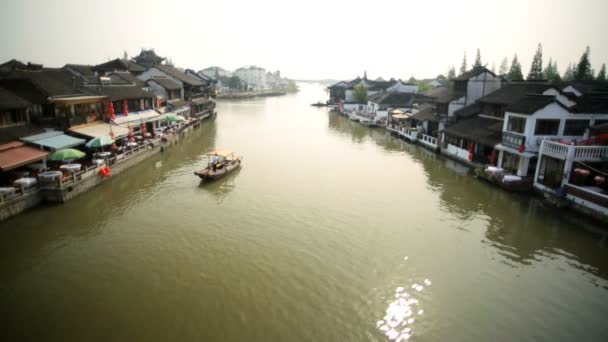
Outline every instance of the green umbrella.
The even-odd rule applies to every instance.
[[[185,121],[185,119],[184,117],[179,115],[175,115],[171,114],[172,115],[167,115],[165,118],[166,121],[170,122],[174,122]]]
[[[111,145],[115,142],[114,141],[111,137],[106,135],[107,136],[103,136],[97,137],[93,139],[86,143],[86,146],[90,148],[96,148]]]
[[[48,158],[48,160],[55,161],[65,161],[79,159],[87,155],[83,152],[75,149],[63,149],[53,152]]]

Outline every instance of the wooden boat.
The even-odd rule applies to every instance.
[[[194,174],[204,181],[207,180],[215,180],[229,173],[240,166],[242,159],[240,156],[236,156],[234,152],[229,150],[217,150],[208,152],[209,162],[207,167],[199,171],[195,171]]]

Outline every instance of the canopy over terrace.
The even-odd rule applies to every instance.
[[[142,123],[148,122],[157,121],[161,119],[161,115],[157,111],[153,110],[147,110],[147,111],[131,113],[127,116],[119,116],[114,120],[111,121],[117,125],[123,127],[127,127],[131,125],[136,125]]]
[[[215,150],[210,152],[206,154],[209,156],[213,156],[228,157],[233,154],[234,154],[234,151],[228,150]]]
[[[35,148],[27,146],[22,142],[15,141],[0,145],[0,171],[8,171],[35,162],[46,159],[48,152]]]
[[[129,129],[120,126],[114,125],[99,121],[91,123],[72,127],[69,130],[72,132],[91,138],[106,136],[110,136],[111,138],[113,132],[114,138],[126,137],[129,133]]]
[[[43,133],[30,136],[19,139],[33,145],[36,145],[41,148],[47,148],[53,151],[72,147],[84,144],[86,140],[77,138],[67,135],[60,131],[51,130]]]
[[[56,97],[48,98],[48,103],[53,103],[61,105],[87,104],[88,103],[97,103],[107,99],[107,96],[87,96],[83,95],[83,96]]]

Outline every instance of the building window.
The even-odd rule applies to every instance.
[[[523,134],[525,129],[526,119],[526,118],[517,117],[513,116],[509,116],[508,127],[507,125],[507,130],[513,132]]]
[[[597,125],[605,124],[608,123],[608,120],[594,120],[594,126]]]
[[[24,123],[28,120],[24,111],[8,111],[6,112],[0,113],[0,126],[10,126],[15,124]]]
[[[558,119],[539,119],[541,120],[536,120],[535,131],[535,135],[557,135],[559,131],[560,120]]]
[[[584,135],[585,131],[589,126],[590,122],[590,120],[584,120],[573,119],[569,120],[566,120],[565,124],[564,135],[565,136],[580,136]]]

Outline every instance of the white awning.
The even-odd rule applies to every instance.
[[[149,110],[147,111],[130,113],[126,116],[122,115],[117,117],[116,119],[111,122],[122,127],[126,127],[136,125],[145,122],[155,121],[160,119],[160,114],[154,110]]]
[[[500,150],[508,152],[512,154],[513,154],[527,158],[529,158],[537,156],[537,155],[538,154],[525,151],[523,153],[514,148],[506,146],[502,144],[497,144],[495,147],[496,150]]]
[[[104,136],[111,136],[111,132],[113,133],[115,138],[123,137],[129,135],[129,130],[130,129],[115,125],[113,125],[103,122],[93,122],[93,123],[77,126],[71,127],[69,130],[76,133],[92,138]]]

